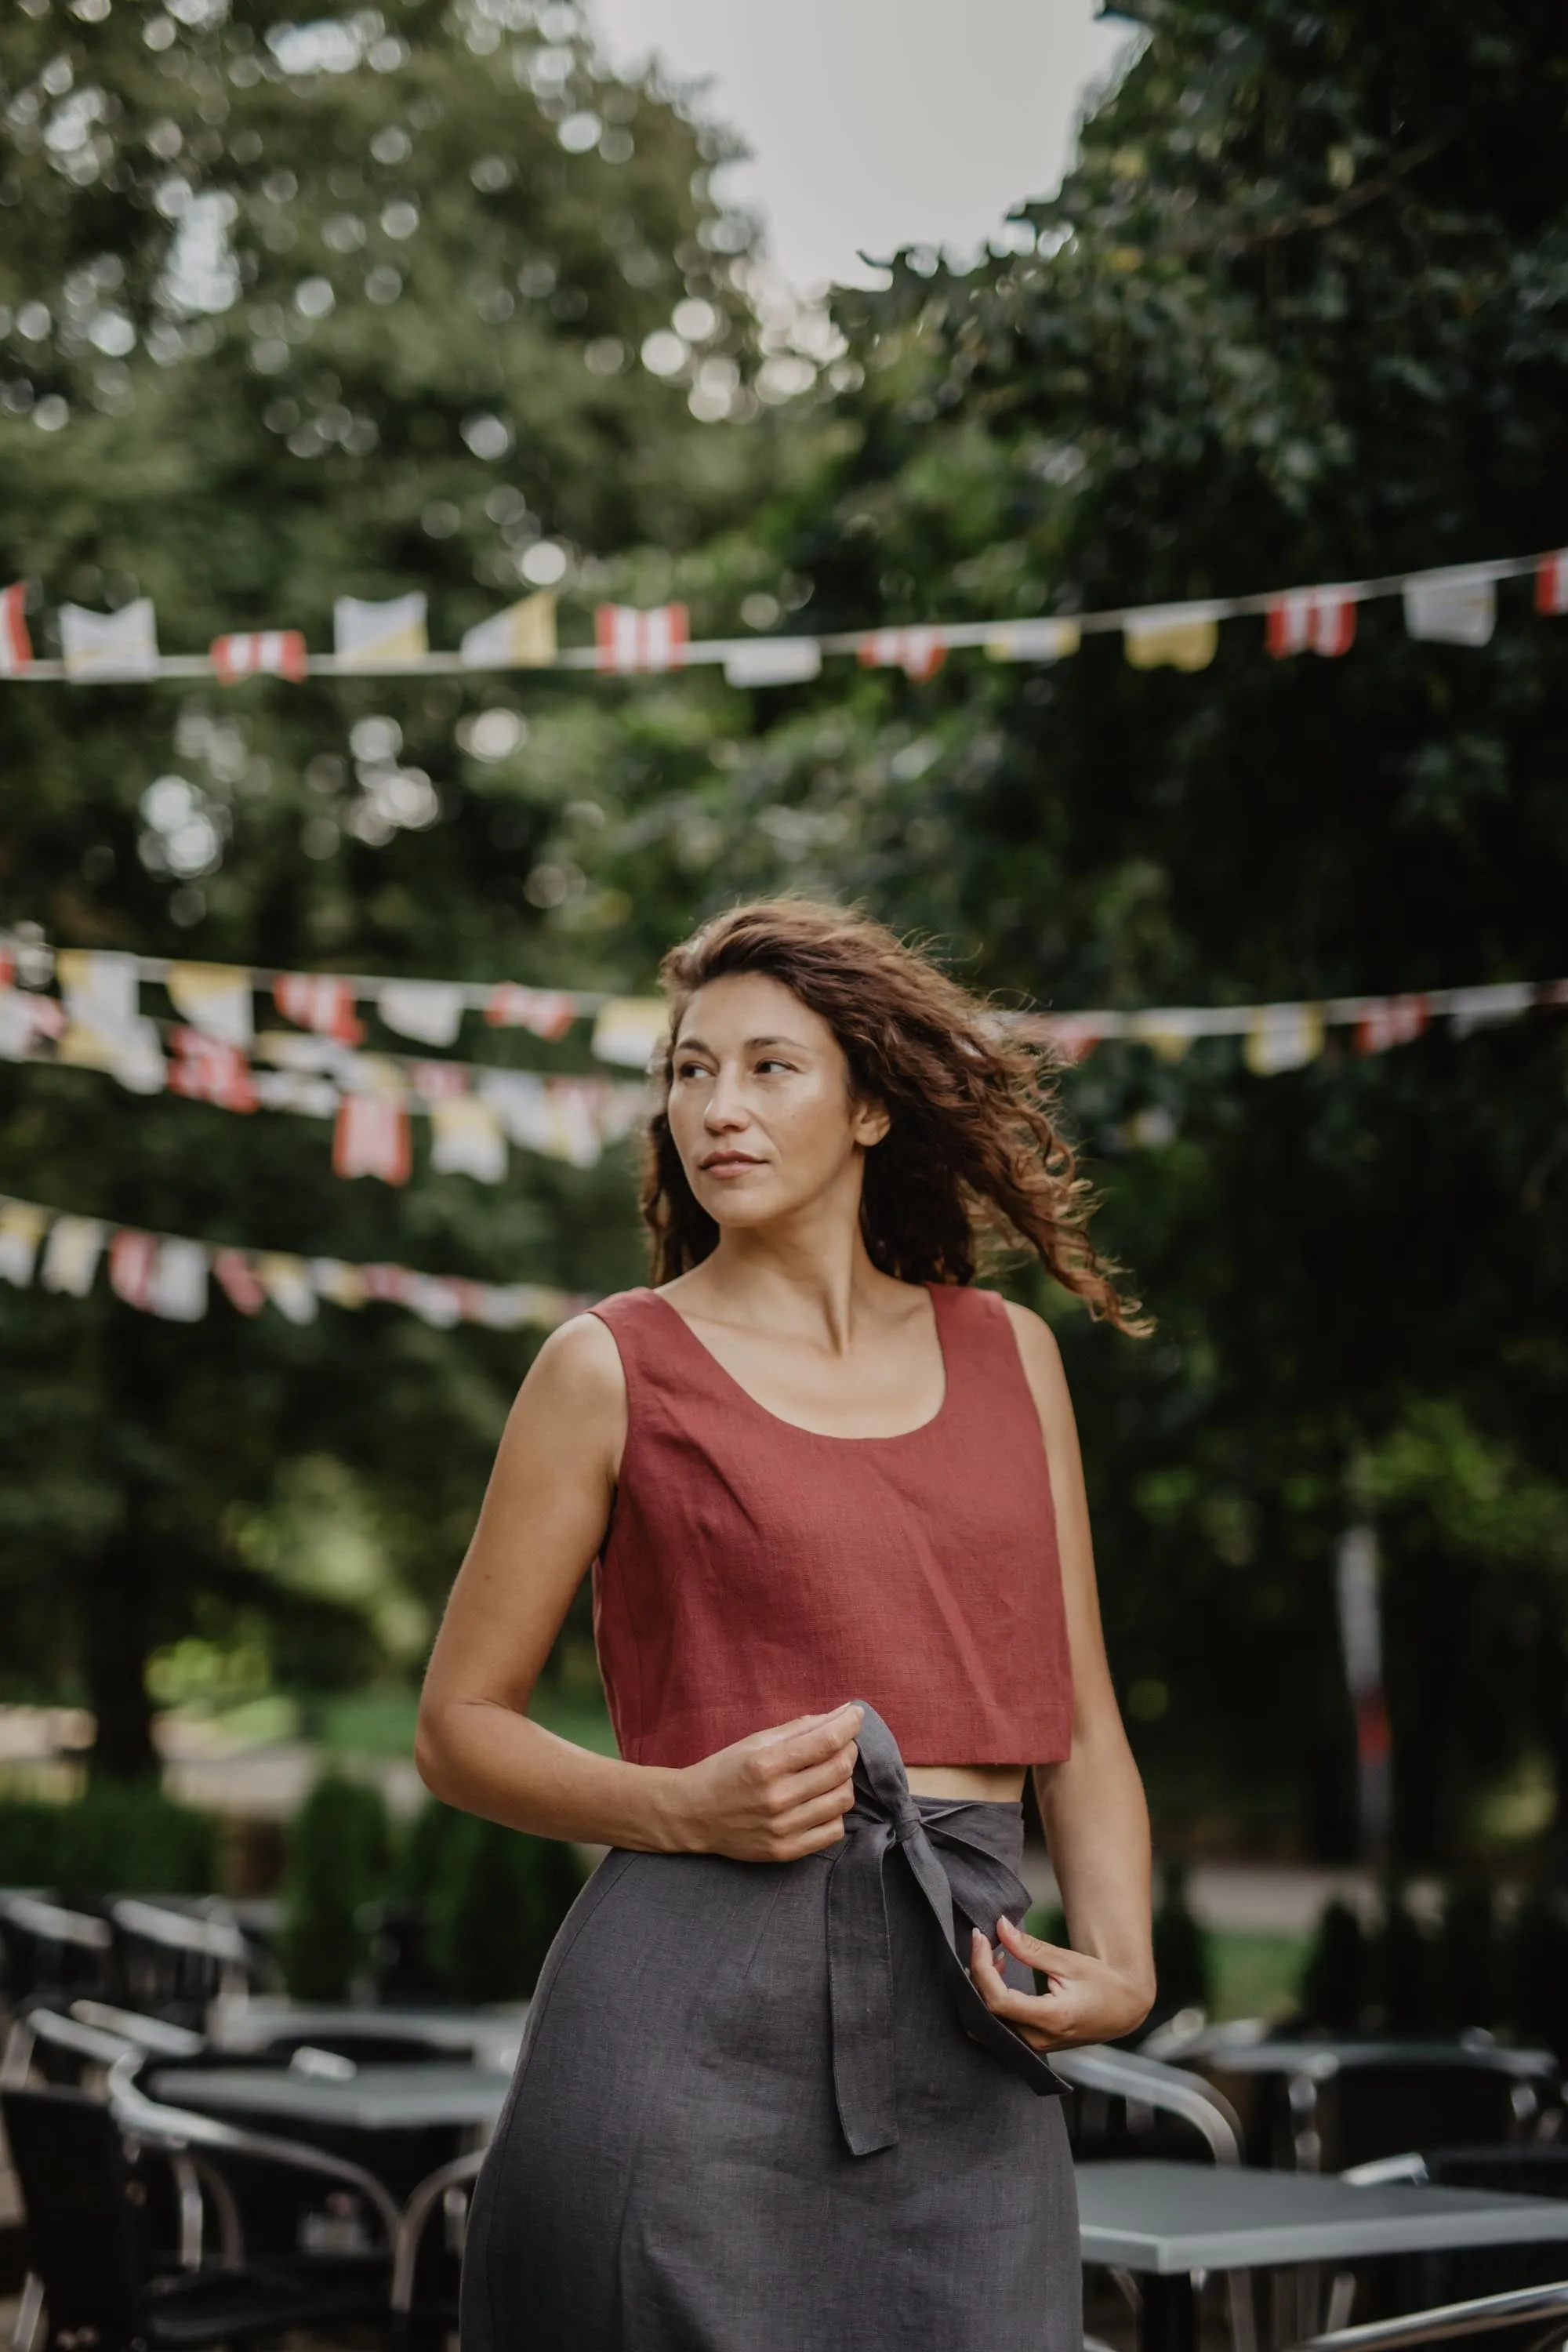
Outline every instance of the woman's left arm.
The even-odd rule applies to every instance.
[[[1048,1990],[1030,1997],[1007,1987],[984,1937],[975,1934],[973,1979],[990,2008],[1039,2051],[1120,2038],[1134,2029],[1149,2012],[1155,1989],[1151,1937],[1151,1857],[1148,1816],[1141,1780],[1126,1738],[1110,1675],[1100,1613],[1080,1452],[1064,1369],[1054,1336],[1039,1317],[1008,1303],[1009,1313],[1043,1433],[1054,1498],[1074,1689],[1074,1736],[1068,1759],[1036,1769],[1036,1784],[1047,1840],[1066,1911],[1072,1949],[1050,1945],[999,1920],[996,1932],[1003,1947],[1047,1978]]]

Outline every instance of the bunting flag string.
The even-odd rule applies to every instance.
[[[437,1172],[460,1172],[492,1184],[505,1180],[510,1145],[585,1170],[597,1164],[605,1148],[630,1134],[647,1106],[645,1084],[595,1076],[567,1076],[354,1049],[322,1005],[316,1007],[326,1025],[310,1034],[264,1029],[247,1046],[191,1024],[126,1014],[124,1001],[85,994],[79,982],[70,1003],[0,987],[0,1061],[81,1066],[112,1076],[130,1090],[149,1096],[164,1090],[242,1115],[267,1108],[333,1121],[332,1170],[343,1179],[369,1176],[400,1186],[412,1175],[412,1118],[422,1113],[431,1121],[431,1163]]]
[[[440,1329],[466,1322],[499,1330],[551,1329],[588,1307],[588,1297],[549,1286],[494,1283],[430,1275],[391,1264],[365,1264],[207,1244],[184,1236],[112,1226],[103,1220],[64,1213],[27,1201],[0,1194],[0,1281],[80,1298],[91,1294],[100,1266],[106,1266],[110,1286],[127,1306],[168,1320],[194,1323],[205,1318],[214,1279],[236,1311],[251,1318],[269,1306],[294,1325],[313,1323],[322,1302],[351,1309],[373,1303],[397,1305]]]
[[[1532,577],[1538,614],[1568,614],[1568,549],[1532,555],[1432,567],[1351,582],[1053,616],[874,626],[837,632],[692,640],[684,603],[642,607],[607,604],[594,608],[594,644],[563,647],[557,640],[557,597],[543,590],[474,625],[453,652],[430,648],[424,592],[374,602],[343,595],[333,603],[333,652],[310,653],[298,626],[216,635],[205,655],[160,655],[153,603],[144,596],[108,614],[68,604],[58,608],[60,658],[38,657],[26,624],[26,582],[0,589],[0,679],[93,683],[213,677],[226,687],[260,677],[425,676],[522,669],[623,676],[716,665],[736,687],[763,688],[814,678],[825,656],[852,656],[869,667],[900,667],[916,681],[931,678],[953,649],[980,648],[998,661],[1053,661],[1076,653],[1087,633],[1121,633],[1130,664],[1198,671],[1214,660],[1220,623],[1251,617],[1265,621],[1265,649],[1276,659],[1302,652],[1342,657],[1355,645],[1358,604],[1398,597],[1411,638],[1472,647],[1489,644],[1495,628],[1498,583]]]
[[[521,1028],[545,1041],[560,1040],[578,1018],[593,1018],[592,1050],[598,1060],[645,1075],[666,1029],[663,1000],[498,982],[298,973],[142,957],[116,950],[51,950],[37,936],[0,934],[0,1060],[57,1059],[110,1070],[126,1085],[156,1093],[165,1082],[159,1036],[174,1047],[177,1089],[203,1099],[243,1098],[247,1079],[262,1105],[333,1112],[336,1092],[410,1096],[418,1108],[458,1095],[509,1101],[503,1126],[530,1149],[570,1102],[621,1134],[642,1096],[639,1087],[381,1052],[363,1054],[367,1008],[398,1035],[432,1049],[450,1047],[469,1011],[493,1027]],[[996,1013],[995,1020],[1076,1061],[1110,1039],[1146,1043],[1171,1059],[1202,1038],[1293,1034],[1301,1038],[1347,1027],[1362,1053],[1411,1041],[1436,1018],[1447,1018],[1458,1033],[1568,1001],[1568,981],[1517,982],[1288,1003]],[[170,1024],[141,1013],[141,985],[162,985],[181,1021]],[[268,998],[293,1029],[257,1029],[256,998]],[[1258,1046],[1254,1064],[1279,1049]]]

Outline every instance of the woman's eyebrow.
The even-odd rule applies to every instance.
[[[808,1050],[803,1042],[782,1034],[753,1036],[744,1041],[743,1050],[753,1051],[769,1045],[785,1045],[794,1051],[803,1053]],[[677,1053],[694,1052],[713,1055],[716,1050],[699,1038],[683,1035],[673,1049]]]

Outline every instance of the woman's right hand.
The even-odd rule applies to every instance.
[[[853,1772],[863,1709],[850,1704],[826,1715],[809,1716],[756,1733],[673,1773],[668,1816],[670,1850],[717,1853],[745,1862],[791,1862],[843,1841],[843,1817],[854,1804]]]

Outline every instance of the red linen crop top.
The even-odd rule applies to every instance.
[[[1052,1494],[1037,1413],[1002,1300],[985,1290],[931,1286],[946,1378],[944,1402],[932,1421],[893,1438],[839,1438],[808,1432],[771,1414],[727,1372],[673,1307],[647,1288],[614,1296],[593,1309],[614,1334],[627,1381],[628,1430],[611,1525],[595,1571],[595,1625],[600,1664],[622,1757],[639,1763],[681,1767],[762,1728],[862,1697],[884,1717],[909,1763],[966,1766],[1052,1762],[1070,1753],[1073,1696]]]

